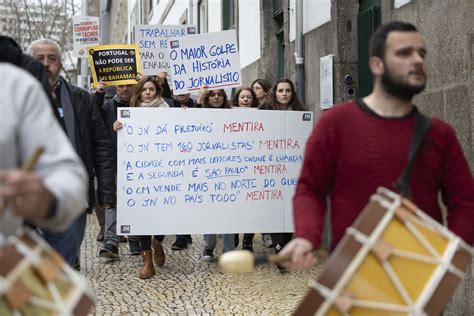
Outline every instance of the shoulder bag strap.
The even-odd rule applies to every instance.
[[[395,184],[395,188],[399,191],[402,196],[406,197],[410,197],[409,180],[410,176],[417,154],[420,147],[424,140],[426,134],[429,128],[431,122],[430,118],[418,112],[417,115],[415,127],[412,139],[409,150],[408,160],[406,165],[403,171],[398,180]]]

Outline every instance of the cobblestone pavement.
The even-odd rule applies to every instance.
[[[193,243],[184,251],[171,251],[171,245],[174,241],[175,236],[166,236],[164,243],[164,249],[167,257],[165,265],[157,270],[157,275],[147,280],[139,280],[138,271],[141,266],[141,257],[129,255],[128,243],[121,243],[119,251],[122,258],[118,261],[107,262],[97,256],[101,243],[96,241],[99,226],[95,215],[89,215],[86,234],[81,251],[81,271],[94,287],[97,297],[97,303],[92,313],[96,315],[177,315],[288,315],[293,311],[308,289],[308,282],[315,278],[320,270],[320,266],[307,270],[299,270],[281,274],[275,266],[268,265],[258,267],[254,273],[239,275],[222,274],[216,262],[208,263],[202,262],[200,258],[203,250],[203,239],[201,235],[193,235]],[[261,235],[257,234],[254,240],[254,252],[272,254],[272,250],[265,247],[262,242]],[[215,253],[220,254],[222,248],[220,237]]]

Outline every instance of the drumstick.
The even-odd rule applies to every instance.
[[[44,147],[42,146],[38,146],[34,151],[32,155],[24,162],[21,168],[21,170],[26,171],[28,172],[33,170],[39,158],[43,153],[44,151]],[[5,199],[1,199],[0,202],[0,216],[4,212],[7,206]]]
[[[219,264],[222,270],[227,273],[231,273],[235,274],[246,273],[252,272],[257,265],[265,264],[269,263],[272,264],[278,264],[283,263],[291,259],[291,255],[265,255],[253,254],[252,252],[245,250],[235,250],[224,253],[220,256],[219,260]],[[312,251],[312,254],[321,257],[327,257],[323,250],[318,250]]]

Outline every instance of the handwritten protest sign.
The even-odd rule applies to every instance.
[[[87,58],[87,48],[90,46],[98,45],[100,40],[99,33],[99,17],[81,16],[73,16],[73,51],[75,56],[79,58]]]
[[[168,39],[172,39],[188,35],[192,35],[196,34],[196,25],[135,25],[135,39],[136,43],[139,47],[143,73],[145,75],[155,75],[160,72],[170,72],[170,66],[168,56]]]
[[[292,232],[292,197],[302,162],[306,140],[312,128],[312,113],[288,111],[260,111],[166,108],[128,108],[118,110],[118,117],[125,127],[118,132],[118,184],[117,188],[118,232],[122,234],[142,235],[159,234],[269,232]]]
[[[222,31],[224,32],[207,33],[185,37],[169,41],[169,54],[171,70],[171,76],[175,94],[181,94],[198,90],[202,87],[216,88],[233,87],[237,87],[241,86],[241,76],[238,49],[235,30]]]
[[[141,68],[139,52],[137,45],[102,45],[100,46],[93,46],[88,48],[89,61],[91,69],[91,73],[93,78],[93,83],[95,87],[101,79],[109,85],[135,84],[137,79],[137,73],[141,72]]]

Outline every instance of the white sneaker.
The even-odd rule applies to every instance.
[[[270,234],[266,233],[262,234],[262,240],[265,246],[269,248],[272,247],[273,244],[272,239]]]
[[[210,262],[214,261],[213,250],[208,249],[204,249],[203,256],[202,255],[202,260],[205,262]]]

